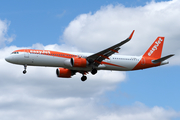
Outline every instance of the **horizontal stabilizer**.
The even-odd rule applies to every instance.
[[[162,62],[171,57],[175,55],[173,54],[169,55],[168,55],[159,59],[151,61],[154,63],[155,64]]]

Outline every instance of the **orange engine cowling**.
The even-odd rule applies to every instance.
[[[72,67],[86,67],[88,65],[88,61],[84,58],[71,58],[71,63]]]
[[[68,69],[64,68],[58,68],[56,71],[57,77],[70,78],[71,78],[72,74],[72,71]]]

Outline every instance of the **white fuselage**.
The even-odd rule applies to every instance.
[[[8,58],[7,56],[6,61],[10,62],[10,63],[22,65],[33,66],[39,66],[56,67],[60,67],[67,68],[73,70],[77,70],[90,71],[92,70],[92,66],[88,66],[84,68],[78,67],[72,67],[65,63],[69,63],[70,60],[73,56],[68,55],[70,54],[72,55],[76,55],[79,57],[85,58],[90,55],[93,55],[90,53],[77,53],[71,52],[67,53],[67,55],[66,57],[66,53],[60,54],[62,53],[53,54],[53,55],[46,53],[48,54],[37,53],[19,52],[11,54]],[[111,70],[124,71],[128,71],[133,69],[140,61],[142,57],[143,56],[133,56],[115,55],[110,56],[112,57],[108,57],[111,59],[106,59],[98,66],[97,70]]]

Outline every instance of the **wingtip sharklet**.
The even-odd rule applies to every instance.
[[[134,29],[131,34],[128,38],[129,39],[131,39],[135,31]]]

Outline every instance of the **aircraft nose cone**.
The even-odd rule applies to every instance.
[[[12,58],[9,56],[4,59],[8,62],[11,62]]]

